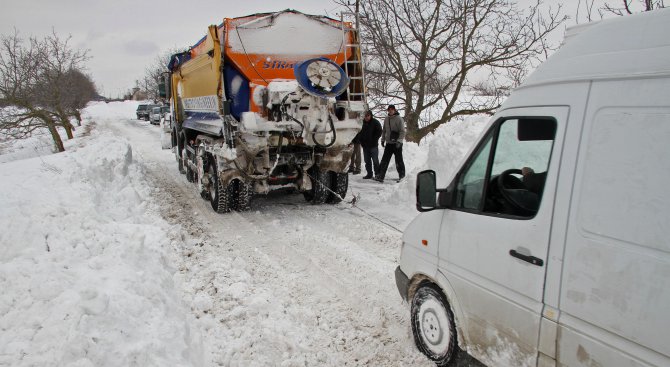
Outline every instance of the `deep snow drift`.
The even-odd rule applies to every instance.
[[[218,216],[178,172],[171,151],[159,149],[158,128],[133,119],[137,102],[92,104],[85,113],[91,136],[81,136],[68,143],[66,153],[46,155],[46,149],[20,149],[37,141],[46,146],[41,138],[4,144],[0,162],[0,228],[0,365],[17,366],[256,366],[373,365],[377,366],[432,365],[413,347],[407,306],[401,302],[392,277],[399,253],[400,231],[414,216],[414,177],[420,169],[436,169],[442,186],[485,126],[486,116],[448,124],[419,146],[409,143],[404,146],[408,180],[400,183],[375,183],[353,175],[347,201],[357,194],[357,207],[347,204],[316,206],[306,204],[299,194],[256,199],[251,212]],[[392,164],[386,177],[393,178],[396,170]]]
[[[140,167],[133,163],[132,151],[127,141],[105,136],[86,141],[85,148],[71,147],[69,152],[1,164],[3,179],[0,183],[0,244],[0,316],[0,365],[80,366],[127,365],[190,365],[186,314],[172,280],[173,270],[166,260],[169,242],[165,232],[165,225],[155,212]]]

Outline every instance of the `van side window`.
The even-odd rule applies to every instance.
[[[511,118],[498,121],[493,127],[479,149],[471,158],[457,178],[454,208],[491,214],[509,215],[523,217],[533,217],[538,211],[543,191],[556,129],[556,121],[551,118]]]
[[[458,207],[468,209],[479,210],[483,202],[483,193],[488,161],[490,156],[492,135],[489,135],[473,159],[469,162],[469,166],[465,171],[460,180],[456,191]]]

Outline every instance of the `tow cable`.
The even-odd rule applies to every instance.
[[[365,215],[383,224],[393,230],[399,233],[403,233],[403,231],[384,221],[380,218],[372,214],[361,208],[356,205],[360,198],[360,194],[356,195],[352,193],[353,198],[349,201],[345,201],[343,197],[338,194],[322,183],[318,181],[308,173],[305,171],[304,173],[311,179],[313,183],[316,182],[328,191],[338,197],[342,201],[350,205],[354,208],[359,210]]]

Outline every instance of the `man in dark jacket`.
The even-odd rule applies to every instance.
[[[348,172],[355,175],[361,173],[361,152],[360,135],[360,131],[352,141],[350,145],[353,145],[353,150],[350,163]]]
[[[358,135],[361,146],[363,150],[364,161],[367,174],[362,179],[369,179],[374,177],[374,174],[379,174],[378,145],[378,141],[382,133],[382,128],[380,122],[374,118],[371,111],[366,111],[364,116],[362,128]]]
[[[398,182],[405,177],[405,168],[402,153],[402,147],[405,136],[405,126],[404,121],[397,111],[394,105],[389,105],[387,110],[388,114],[384,121],[381,145],[385,147],[380,166],[380,170],[374,178],[376,181],[383,182],[388,165],[392,156],[395,157],[396,168],[399,175]]]

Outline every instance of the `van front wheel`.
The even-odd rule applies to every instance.
[[[453,314],[446,299],[439,288],[432,284],[421,285],[414,295],[411,305],[411,323],[413,335],[418,349],[439,366],[449,366],[453,358],[456,354],[457,344],[457,339]]]

